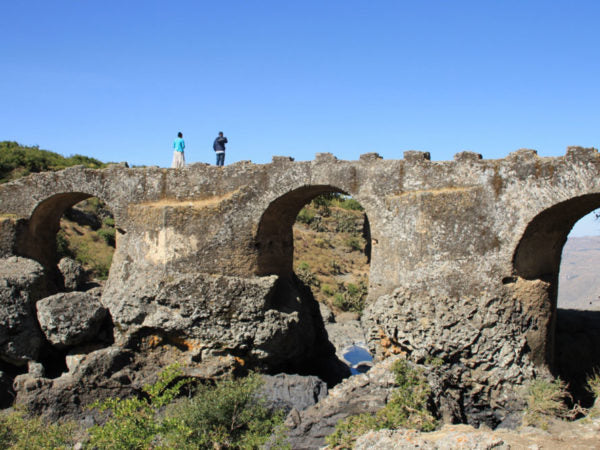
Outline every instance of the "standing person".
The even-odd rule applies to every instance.
[[[185,143],[183,139],[183,135],[179,131],[178,136],[173,143],[174,152],[172,164],[172,168],[183,168],[185,165],[184,151],[185,147]]]
[[[226,137],[223,136],[223,132],[219,132],[218,137],[214,140],[213,147],[216,154],[216,166],[223,166],[225,157],[225,144],[229,142]]]

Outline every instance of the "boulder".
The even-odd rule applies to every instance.
[[[37,302],[37,316],[40,326],[48,341],[57,348],[61,349],[94,341],[107,315],[107,311],[95,296],[82,292],[72,292],[68,293],[60,293],[43,299]]]
[[[58,264],[58,268],[63,277],[64,283],[64,287],[66,291],[75,291],[82,290],[86,281],[86,274],[84,269],[80,263],[73,259],[68,257],[63,257]]]
[[[35,313],[35,305],[36,301],[48,295],[49,287],[43,267],[35,261],[28,259],[14,256],[0,260],[0,359],[15,365],[24,365],[29,361],[38,357],[43,341],[43,337],[39,329]]]
[[[86,419],[96,414],[85,407],[95,401],[113,397],[119,397],[123,398],[141,391],[142,381],[134,384],[135,371],[127,368],[133,362],[133,355],[130,351],[113,346],[75,355],[70,355],[69,362],[69,371],[54,379],[37,376],[30,373],[17,376],[14,381],[15,390],[17,394],[14,404],[41,415],[50,420],[56,420],[60,418]]]
[[[264,398],[269,406],[271,410],[283,409],[287,415],[293,409],[300,411],[304,410],[326,397],[327,393],[327,386],[325,382],[314,376],[307,376],[284,374],[279,374],[274,376],[266,375],[262,376],[264,383],[259,392],[259,396]]]
[[[326,338],[317,303],[311,298],[304,297],[301,287],[295,286],[292,281],[282,280],[275,276],[245,278],[201,273],[191,274],[167,273],[163,270],[150,267],[144,271],[139,271],[129,274],[125,271],[115,271],[118,275],[109,279],[102,296],[102,302],[110,310],[118,333],[114,338],[125,345],[138,340],[137,336],[149,330],[157,330],[162,335],[184,341],[196,360],[203,361],[214,356],[230,354],[240,358],[247,366],[275,371],[292,366],[308,368],[307,361],[314,361],[327,350],[329,356],[334,356],[333,349],[316,343]]]

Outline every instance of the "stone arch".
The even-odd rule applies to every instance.
[[[29,219],[25,232],[21,234],[18,246],[20,254],[29,258],[35,259],[47,268],[52,268],[56,263],[56,234],[60,227],[60,220],[67,209],[88,198],[97,197],[101,200],[105,201],[96,194],[81,192],[63,192],[52,195],[43,200],[36,205]]]
[[[262,215],[258,227],[255,239],[255,245],[258,253],[256,274],[260,276],[275,274],[286,277],[292,276],[293,271],[293,234],[292,227],[300,210],[305,205],[317,196],[328,193],[339,193],[345,195],[350,195],[347,191],[331,185],[304,185],[282,195],[270,203]],[[365,225],[369,226],[368,216]],[[370,230],[366,230],[366,234],[370,234]],[[371,251],[369,245],[367,251]]]
[[[541,279],[549,282],[556,283],[559,270],[562,251],[568,235],[574,225],[579,219],[600,207],[600,193],[595,193],[575,197],[551,206],[540,213],[529,222],[520,240],[513,257],[513,267],[516,275],[529,280]]]
[[[539,366],[546,366],[556,375],[569,383],[571,393],[577,401],[587,401],[584,388],[586,372],[600,361],[598,357],[588,358],[573,365],[568,356],[569,351],[564,352],[565,346],[573,345],[573,336],[560,330],[567,311],[559,311],[557,307],[558,281],[563,247],[572,228],[578,220],[600,207],[600,193],[592,193],[574,197],[551,206],[536,215],[528,224],[514,253],[513,264],[514,273],[517,277],[517,295],[522,304],[530,326],[527,338],[532,353],[531,358]],[[584,311],[577,311],[578,319],[596,320]],[[590,345],[590,341],[585,338],[586,345]]]

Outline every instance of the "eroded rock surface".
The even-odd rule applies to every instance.
[[[80,263],[69,257],[63,257],[58,264],[58,269],[63,277],[65,291],[75,291],[82,290],[85,284],[86,278],[85,270]]]
[[[284,374],[279,374],[273,376],[263,375],[264,384],[260,389],[259,395],[264,397],[270,407],[274,409],[280,409],[284,410],[286,414],[293,409],[300,411],[304,410],[322,400],[326,397],[328,390],[325,382],[314,376],[304,376]]]
[[[43,341],[43,337],[38,326],[35,314],[35,302],[49,294],[49,290],[45,272],[42,266],[34,260],[18,257],[10,257],[0,260],[0,358],[12,364],[23,365],[29,360],[34,360],[38,357]]]
[[[48,341],[57,348],[61,349],[98,340],[97,335],[107,317],[108,312],[95,296],[82,292],[58,293],[36,303],[38,321],[43,332]]]
[[[322,447],[325,443],[325,437],[333,432],[338,421],[352,415],[368,412],[374,413],[385,405],[395,385],[395,375],[391,372],[391,367],[396,358],[390,358],[376,365],[366,374],[357,375],[347,379],[329,391],[328,396],[315,405],[303,411],[292,410],[288,416],[285,423],[289,430],[287,434],[290,443],[294,449],[310,449]]]
[[[514,431],[498,430],[493,431],[485,428],[476,429],[468,425],[445,425],[442,429],[429,433],[425,433],[413,430],[382,430],[365,434],[358,439],[354,448],[358,450],[410,450],[414,449],[433,450],[445,450],[466,449],[489,450],[493,449],[510,450],[550,449],[556,450],[567,449],[596,449],[600,448],[598,437],[600,433],[600,418],[594,419],[584,419],[574,423],[568,423],[556,424],[548,431],[528,427]]]

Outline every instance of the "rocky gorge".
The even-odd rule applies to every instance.
[[[219,171],[199,164],[179,171],[154,168],[132,169],[117,164],[103,170],[76,168],[34,175],[0,186],[0,256],[0,324],[0,377],[2,406],[21,405],[54,419],[70,415],[88,421],[85,405],[100,398],[135,395],[167,365],[178,362],[188,376],[208,380],[253,370],[275,376],[280,373],[316,376],[333,389],[323,399],[324,386],[307,381],[297,407],[291,405],[287,423],[295,448],[320,446],[339,420],[357,412],[373,412],[385,405],[394,386],[386,364],[399,354],[424,367],[432,390],[431,410],[446,423],[466,423],[476,426],[515,426],[525,403],[519,389],[535,378],[549,376],[555,366],[556,280],[562,244],[575,219],[598,205],[600,158],[594,149],[570,148],[563,158],[539,158],[533,151],[521,150],[500,161],[482,160],[478,154],[462,153],[450,162],[431,162],[424,152],[407,152],[403,161],[385,161],[373,154],[362,155],[360,162],[339,161],[326,153],[307,163],[278,157],[267,167],[241,162]],[[296,274],[292,226],[303,206],[321,194],[345,193],[360,201],[368,218],[365,249],[370,263],[367,295],[360,322],[345,320],[315,300],[311,285]],[[61,216],[72,206],[91,195],[104,200],[114,213],[116,252],[104,287],[82,285],[75,262],[57,258],[55,244]],[[362,337],[377,361],[370,371],[343,381],[350,374],[342,353]],[[347,285],[337,293],[350,293]]]

